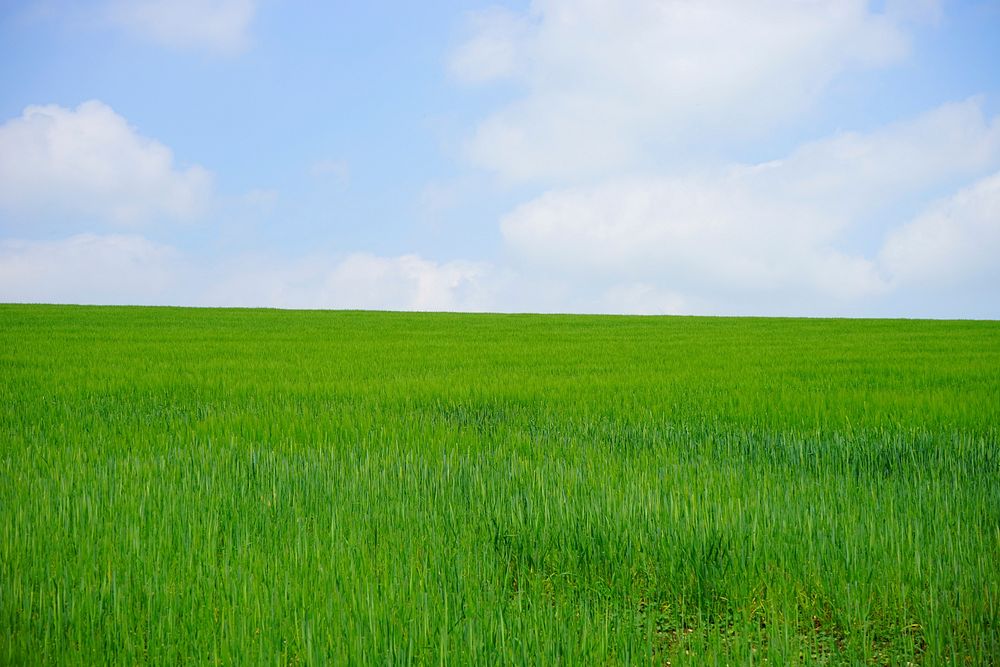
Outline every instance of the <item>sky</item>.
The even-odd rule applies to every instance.
[[[7,0],[0,13],[0,302],[22,302],[407,310],[1000,319],[1000,0],[538,0],[514,2],[368,2],[260,0]]]

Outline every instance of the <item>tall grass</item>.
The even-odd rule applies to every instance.
[[[0,664],[760,664],[996,664],[1000,646],[1000,323],[981,322],[869,321],[470,315],[66,307],[0,305]]]

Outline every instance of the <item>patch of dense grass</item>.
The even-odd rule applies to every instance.
[[[991,664],[1000,654],[1000,324],[984,322],[871,321],[413,314],[27,306],[0,306],[0,664],[344,664],[431,663],[470,664],[789,664]]]

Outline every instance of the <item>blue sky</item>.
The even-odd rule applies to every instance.
[[[446,310],[1000,318],[1000,1],[808,0],[544,0],[510,3],[282,2],[278,0],[42,0],[4,3],[0,22],[0,301]]]

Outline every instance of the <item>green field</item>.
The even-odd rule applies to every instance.
[[[484,664],[997,664],[1000,648],[1000,322],[965,322],[423,314],[0,305],[0,664]]]

